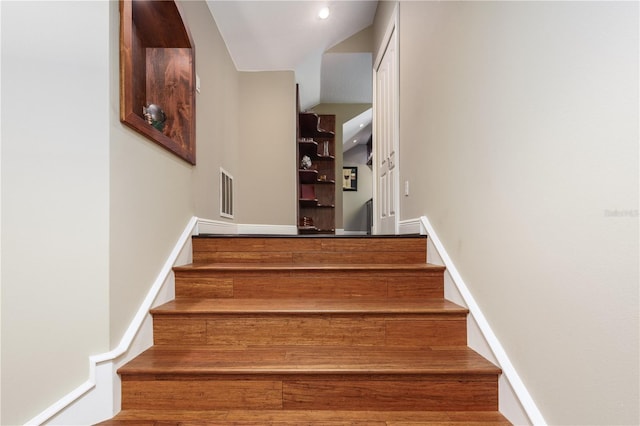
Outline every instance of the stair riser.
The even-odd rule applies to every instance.
[[[466,319],[464,315],[453,316],[415,315],[312,315],[297,314],[290,315],[235,316],[231,315],[154,315],[154,344],[179,346],[190,345],[208,345],[220,347],[238,347],[278,345],[283,346],[292,345],[363,346],[389,347],[462,346],[466,345]]]
[[[375,377],[364,376],[286,377],[269,376],[259,379],[226,376],[203,378],[168,377],[156,381],[134,376],[122,378],[122,409],[147,409],[151,410],[170,409],[199,410],[230,409],[343,410],[412,410],[491,411],[498,409],[497,376],[397,376]]]
[[[418,253],[392,253],[384,252],[362,253],[352,252],[354,253],[258,253],[202,252],[193,259],[194,263],[273,263],[297,265],[308,264],[360,264],[383,263],[401,264],[420,263],[426,263],[426,255]]]
[[[299,271],[262,271],[258,272],[204,271],[195,271],[176,271],[175,276],[176,297],[195,298],[303,298],[330,298],[335,299],[359,297],[380,298],[403,298],[414,299],[419,298],[430,299],[444,297],[443,272],[439,271],[428,272],[422,271],[318,271],[311,272]]]
[[[426,238],[378,238],[372,237],[364,239],[346,238],[199,238],[192,239],[193,245],[193,263],[206,262],[235,263],[240,262],[261,263],[268,262],[294,264],[321,263],[426,263]]]

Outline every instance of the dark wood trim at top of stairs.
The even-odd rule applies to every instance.
[[[378,238],[391,239],[401,239],[406,238],[417,239],[427,239],[427,235],[417,234],[387,235],[344,235],[322,234],[211,234],[201,233],[192,237],[195,238],[281,238],[324,239],[374,239]]]

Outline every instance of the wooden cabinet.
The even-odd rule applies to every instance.
[[[298,233],[303,234],[319,233],[326,234],[335,234],[335,115],[318,115],[313,113],[301,112],[298,116],[298,137],[297,141],[298,163]]]
[[[179,5],[172,1],[120,0],[120,119],[126,125],[192,164],[196,162],[195,139],[195,56],[194,45],[189,31],[183,20]],[[145,109],[151,105],[163,111],[156,114],[145,114]]]

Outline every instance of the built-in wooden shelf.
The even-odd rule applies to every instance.
[[[318,205],[318,200],[316,199],[304,199],[300,198],[299,201],[301,207],[317,207]]]
[[[315,152],[317,152],[318,143],[316,141],[310,140],[298,140],[299,145],[302,149],[307,148],[314,151]]]
[[[334,228],[330,229],[322,229],[314,227],[311,229],[299,227],[298,230],[300,234],[335,234],[335,230]]]
[[[299,180],[299,184],[324,184],[331,185],[335,184],[335,179],[327,179],[327,174],[321,174],[315,169],[309,169],[307,170],[303,169],[298,170]]]
[[[304,156],[308,156],[312,162],[311,169],[298,169],[298,182],[300,194],[298,205],[298,218],[300,223],[301,218],[311,218],[313,226],[300,225],[298,229],[299,233],[309,234],[314,233],[330,234],[335,233],[335,140],[334,132],[335,124],[335,115],[318,115],[314,113],[300,112],[298,126],[298,159],[300,163]]]
[[[326,128],[321,127],[321,126],[318,114],[313,113],[304,112],[299,114],[299,124],[303,137],[320,138],[329,139],[333,139],[335,134],[333,130],[329,130]]]
[[[318,171],[316,170],[309,170],[301,169],[298,171],[299,175],[299,182],[302,184],[312,184],[317,182],[318,180]]]
[[[191,164],[196,163],[195,136],[195,46],[187,26],[185,25],[179,5],[173,1],[120,0],[120,118],[123,123]],[[151,104],[158,105],[166,115],[164,127],[160,130],[148,123],[144,116],[143,108]]]

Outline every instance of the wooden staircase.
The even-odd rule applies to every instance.
[[[498,383],[499,369],[466,346],[466,309],[444,300],[443,267],[427,264],[425,237],[216,237],[193,237],[193,264],[175,268],[177,299],[153,310],[154,346],[118,370],[122,380],[122,412],[101,425],[383,425],[406,426],[445,424],[503,425],[510,424],[498,411]]]

